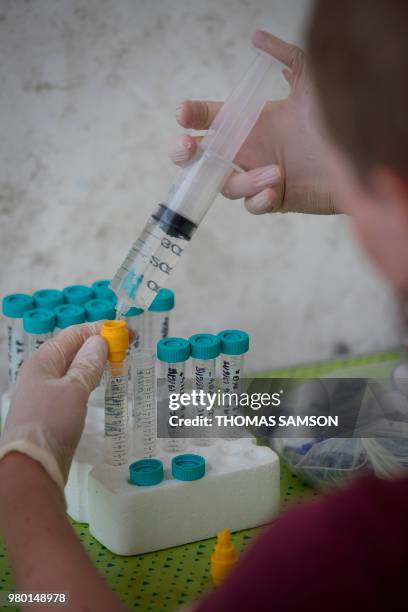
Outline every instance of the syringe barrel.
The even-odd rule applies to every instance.
[[[256,50],[250,66],[237,86],[228,98],[216,116],[193,159],[184,165],[172,186],[165,201],[160,204],[147,223],[138,240],[134,243],[112,281],[111,286],[118,298],[118,307],[121,312],[125,305],[134,305],[146,309],[151,305],[158,291],[163,287],[196,230],[233,169],[232,163],[256,122],[268,97],[261,84],[270,68],[279,64],[270,56],[262,51]]]
[[[199,225],[220,191],[232,170],[232,163],[211,152],[200,149],[192,161],[182,169],[170,189],[166,202],[167,207],[173,212],[190,221],[195,227]]]
[[[108,464],[114,466],[121,466],[128,462],[128,362],[125,360],[121,362],[108,362],[105,369],[105,459]]]
[[[202,141],[196,157],[188,164],[184,166],[179,176],[170,190],[166,203],[169,208],[198,226],[221,189],[226,179],[232,170],[232,163],[255,124],[266,101],[266,94],[262,84],[270,69],[279,65],[270,55],[258,49],[254,49],[250,65],[235,88],[230,94],[216,116]]]

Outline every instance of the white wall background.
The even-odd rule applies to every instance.
[[[56,0],[3,0],[0,5],[0,114],[1,294],[84,283],[112,275],[149,215],[153,205],[164,198],[175,171],[167,158],[169,144],[178,131],[173,112],[183,98],[222,99],[240,75],[242,63],[246,61],[251,32],[259,26],[300,44],[302,28],[309,3],[296,0]],[[398,335],[394,304],[379,278],[354,243],[345,218],[310,218],[300,215],[251,217],[239,202],[229,202],[219,196],[171,281],[178,301],[172,331],[185,336],[200,330],[215,331],[227,327],[242,327],[252,335],[251,370],[330,357],[340,342],[347,344],[352,352],[359,353],[395,344]],[[4,325],[1,326],[2,381],[5,375]]]

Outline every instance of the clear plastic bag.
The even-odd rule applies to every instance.
[[[333,372],[329,378],[346,379],[344,389],[359,393],[359,385],[352,382],[358,379],[369,378],[375,382],[375,394],[368,385],[359,410],[358,418],[352,437],[319,438],[315,437],[273,437],[268,440],[270,445],[294,473],[307,482],[318,488],[324,488],[336,485],[351,477],[363,472],[370,472],[382,477],[392,477],[408,468],[408,396],[401,392],[401,385],[396,390],[391,375],[392,367],[383,365],[361,369],[350,368]],[[329,398],[330,409],[337,411],[352,400],[349,392],[346,400],[341,396]],[[301,389],[298,397],[305,397],[301,412],[306,415],[313,400],[308,389],[302,396]],[[319,383],[324,384],[324,379],[320,379]]]

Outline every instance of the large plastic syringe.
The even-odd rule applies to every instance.
[[[262,51],[255,49],[251,63],[241,80],[219,111],[204,138],[194,159],[184,166],[170,189],[166,202],[160,204],[147,223],[111,282],[111,286],[118,298],[117,309],[118,317],[133,306],[145,309],[150,305],[180,259],[188,243],[216,197],[233,168],[232,163],[255,123],[266,101],[265,91],[262,84],[271,67],[278,64],[273,58]]]

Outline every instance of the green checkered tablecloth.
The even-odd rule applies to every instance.
[[[89,555],[108,582],[124,603],[132,610],[160,612],[170,612],[212,589],[209,572],[209,561],[216,539],[206,540],[162,551],[130,557],[117,556],[109,551],[90,535],[87,525],[72,522],[74,528]],[[322,376],[343,367],[376,364],[389,364],[397,360],[400,355],[395,350],[356,358],[277,370],[261,375],[268,376],[306,378]],[[283,466],[281,470],[281,498],[283,507],[290,503],[299,503],[307,497],[318,494],[312,488],[303,483]],[[0,590],[8,591],[14,589],[14,585],[4,546],[0,540]],[[258,530],[246,530],[233,534],[233,539],[238,551],[242,551]],[[8,607],[6,611],[18,610],[18,608]]]

